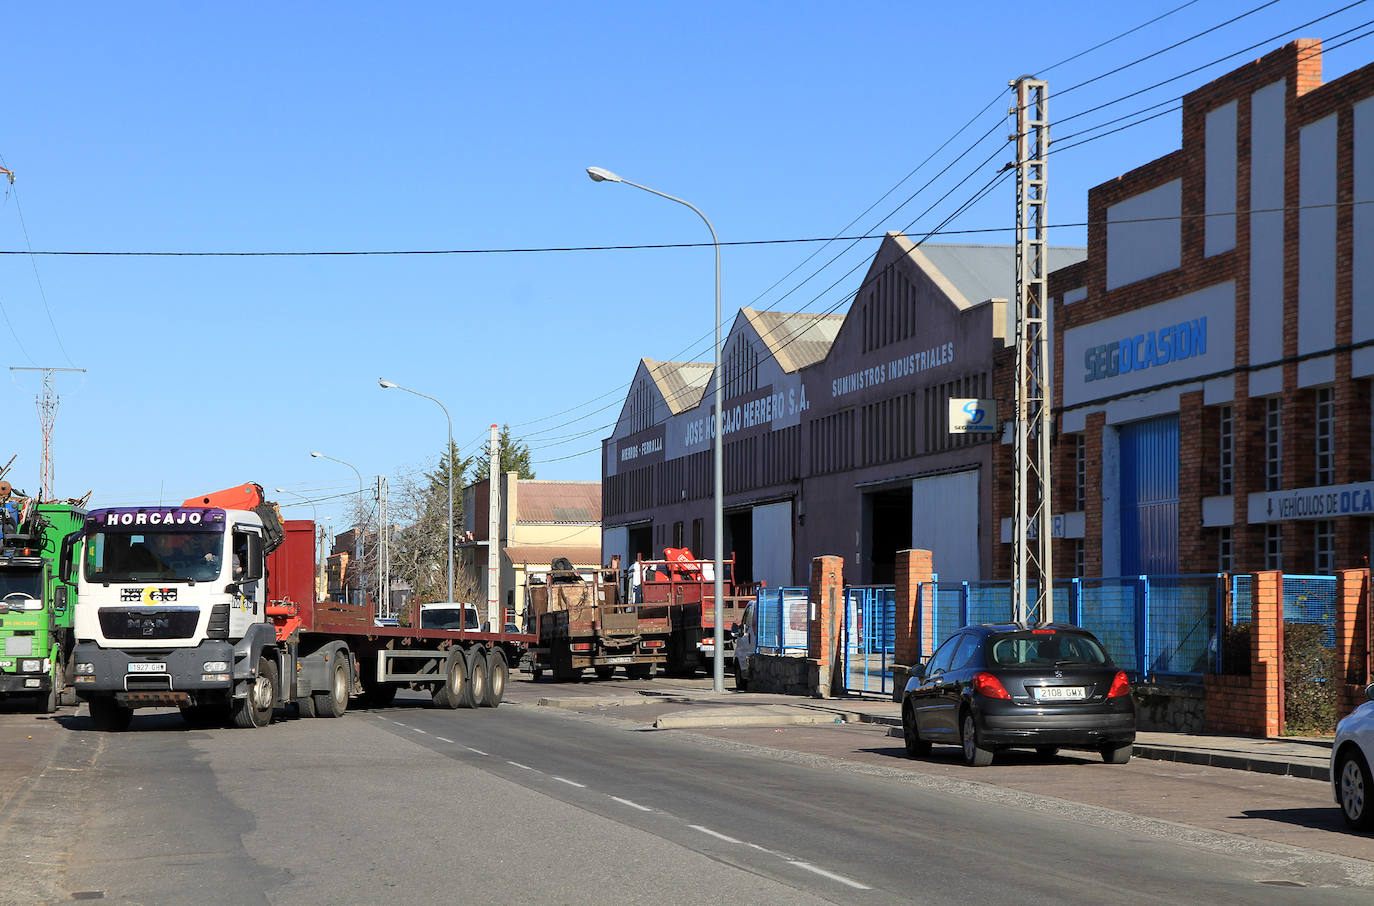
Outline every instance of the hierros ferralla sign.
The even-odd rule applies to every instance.
[[[1374,481],[1339,485],[1323,486],[1249,494],[1247,520],[1250,524],[1310,519],[1328,519],[1349,516],[1374,514]]]

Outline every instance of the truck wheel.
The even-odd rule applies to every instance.
[[[485,697],[487,689],[487,660],[482,649],[478,647],[471,650],[467,653],[468,671],[468,680],[460,701],[461,708],[475,708],[481,705]]]
[[[653,679],[655,666],[652,662],[645,664],[635,664],[627,666],[626,670],[629,678],[639,680]]]
[[[314,693],[312,697],[314,705],[315,716],[323,718],[340,718],[347,710],[351,680],[347,656],[341,652],[337,652],[331,656],[329,668],[329,689],[323,692]]]
[[[233,719],[235,726],[244,729],[262,728],[268,725],[272,720],[277,688],[277,671],[274,661],[263,655],[259,660],[256,675],[245,698],[235,701]]]
[[[113,697],[99,697],[90,699],[89,708],[92,722],[96,730],[104,732],[120,732],[125,730],[129,727],[133,714],[133,710],[118,704]]]
[[[61,663],[57,662],[53,664],[52,672],[50,676],[50,690],[45,694],[39,694],[36,704],[40,713],[50,714],[55,712],[58,708],[61,689],[65,683],[65,675]]]
[[[749,683],[749,679],[745,670],[736,665],[735,673],[735,687],[737,691],[743,692],[748,690]]]
[[[509,670],[504,652],[499,649],[493,649],[487,659],[485,693],[481,701],[481,706],[494,708],[500,705],[504,697],[504,690],[507,682]]]
[[[435,688],[433,695],[433,701],[436,707],[454,709],[461,707],[467,687],[467,668],[466,661],[460,649],[454,649],[449,652],[445,668],[445,678],[443,683]]]
[[[605,680],[612,678],[615,669],[613,666],[605,665],[598,665],[593,669],[598,679]]]

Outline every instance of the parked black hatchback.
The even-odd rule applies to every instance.
[[[961,745],[964,762],[971,766],[988,766],[997,750],[1030,746],[1047,758],[1063,748],[1096,750],[1108,764],[1125,764],[1130,758],[1135,737],[1136,715],[1127,675],[1116,667],[1095,636],[1080,627],[1064,624],[1030,627],[1014,624],[967,625],[948,638],[924,665],[917,665],[904,693],[902,715],[906,752],[913,757],[928,754],[933,743]]]

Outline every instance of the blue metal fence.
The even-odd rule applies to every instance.
[[[761,588],[756,595],[755,616],[755,633],[758,648],[769,653],[783,654],[795,650],[806,651],[807,645],[806,619],[809,602],[809,589],[805,587]]]
[[[1322,645],[1329,648],[1335,647],[1335,630],[1337,583],[1334,576],[1290,575],[1284,574],[1282,580],[1283,618],[1285,622],[1318,624],[1322,626]]]

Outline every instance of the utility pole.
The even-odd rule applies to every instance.
[[[500,452],[497,424],[491,424],[489,436],[489,495],[487,597],[487,622],[499,628],[503,623],[498,621],[500,586],[500,559],[501,555],[500,534]]]
[[[385,475],[377,475],[378,528],[378,599],[377,616],[392,617],[390,604],[389,587],[390,574],[388,521],[389,517],[388,484]]]
[[[1017,622],[1044,624],[1053,620],[1053,595],[1050,445],[1052,399],[1048,328],[1049,304],[1047,285],[1046,159],[1049,147],[1046,82],[1026,76],[1014,81],[1017,195],[1016,212],[1016,370],[1015,477],[1013,541],[1014,547],[1013,579]]]
[[[77,372],[84,373],[85,369],[80,368],[11,366],[10,371],[43,371],[42,388],[36,400],[42,432],[42,446],[39,500],[52,500],[53,472],[52,441],[53,429],[60,398],[54,389],[53,376],[55,372]]]

